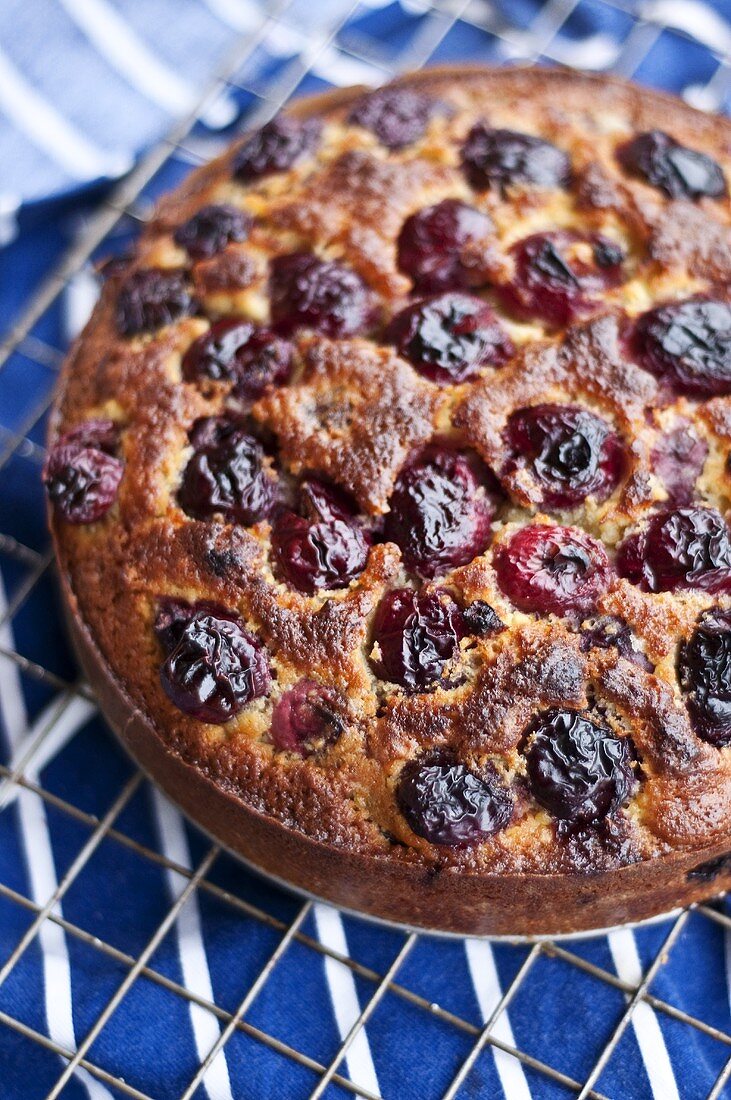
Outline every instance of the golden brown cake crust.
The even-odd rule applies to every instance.
[[[703,293],[731,281],[731,210],[728,199],[672,200],[620,169],[613,151],[641,130],[661,130],[716,159],[731,176],[731,124],[622,81],[552,70],[461,68],[430,69],[398,81],[444,103],[415,144],[390,152],[368,131],[345,120],[363,90],[350,89],[294,104],[291,114],[324,120],[320,144],[284,172],[243,184],[231,180],[236,148],[197,172],[161,204],[128,266],[107,278],[98,307],[64,367],[51,427],[50,444],[92,418],[111,418],[119,427],[123,474],[114,506],[97,522],[79,526],[50,515],[73,641],[108,720],[144,768],[200,825],[255,865],[300,889],[374,916],[442,931],[514,935],[573,931],[641,919],[719,891],[729,882],[731,748],[718,748],[695,733],[676,676],[676,654],[704,610],[731,604],[702,590],[650,593],[613,574],[595,612],[624,619],[647,661],[635,664],[612,648],[583,650],[579,624],[518,610],[499,587],[493,554],[525,523],[566,522],[601,538],[610,553],[667,496],[654,471],[653,446],[679,419],[690,420],[709,448],[697,491],[700,500],[726,513],[731,492],[725,460],[731,438],[731,398],[664,400],[656,377],[626,354],[626,320],[661,302]],[[607,420],[628,444],[625,475],[609,499],[550,515],[517,471],[503,477],[505,499],[488,550],[424,587],[450,591],[461,608],[481,599],[492,606],[508,629],[460,643],[460,675],[412,695],[374,675],[372,623],[380,599],[392,588],[414,583],[395,544],[376,537],[363,571],[343,589],[304,594],[272,572],[270,520],[247,526],[185,514],[175,495],[191,449],[187,431],[200,418],[218,416],[231,405],[230,385],[183,381],[180,362],[189,346],[223,315],[268,323],[267,273],[272,256],[309,250],[348,264],[370,289],[378,319],[375,331],[338,339],[308,331],[294,334],[295,373],[244,410],[290,490],[299,478],[314,475],[345,489],[376,531],[403,466],[432,440],[471,450],[499,472],[507,419],[514,410],[543,402],[580,403]],[[398,267],[395,242],[405,219],[425,207],[452,198],[473,204],[489,218],[493,236],[470,257],[484,292],[512,277],[508,247],[530,233],[560,228],[607,234],[627,251],[627,277],[592,312],[561,330],[502,316],[517,349],[506,365],[485,368],[471,380],[444,386],[422,375],[377,334],[410,299],[412,281]],[[155,617],[165,597],[229,608],[262,643],[274,676],[270,689],[223,725],[184,715],[162,689]],[[634,790],[600,828],[562,831],[530,794],[523,751],[525,730],[535,715],[553,706],[597,714],[636,751]],[[495,767],[515,798],[509,826],[469,847],[435,844],[411,830],[395,794],[404,762],[447,752],[474,769]],[[572,185],[558,193],[527,189],[512,195],[471,189],[459,164],[459,149],[471,126],[481,118],[552,141],[572,157]],[[275,749],[269,734],[273,705],[303,677],[338,691],[342,732],[332,746],[310,756]],[[185,270],[200,309],[148,335],[120,336],[115,321],[119,293],[134,272],[151,268]],[[196,261],[172,240],[175,230],[210,202],[233,204],[252,216],[249,238]]]

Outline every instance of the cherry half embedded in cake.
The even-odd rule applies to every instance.
[[[618,549],[617,568],[620,574],[647,591],[656,592],[698,588],[711,593],[731,592],[731,533],[723,516],[715,509],[708,507],[686,507],[677,509],[664,509],[654,514],[641,530],[627,537]]]
[[[722,298],[696,297],[657,307],[643,314],[636,323],[633,342],[642,365],[667,384],[676,393],[698,398],[731,394],[731,303]]]
[[[595,608],[596,602],[608,587],[611,577],[611,567],[603,545],[579,528],[542,524],[523,526],[495,549],[494,563],[500,588],[516,607],[524,611],[547,614],[566,615],[572,613],[589,613]]]
[[[279,332],[288,334],[299,328],[310,328],[331,337],[352,335],[363,332],[373,325],[375,314],[373,297],[359,275],[351,268],[337,261],[324,260],[311,253],[300,252],[277,256],[271,263],[269,284],[272,322]]]
[[[400,546],[404,563],[408,569],[425,578],[431,578],[470,561],[485,550],[490,540],[492,522],[495,512],[495,498],[491,475],[476,456],[433,445],[403,470],[399,476],[390,499],[384,526],[384,537]]]
[[[463,630],[461,615],[458,606],[449,594],[440,590],[418,593],[408,587],[389,591],[381,600],[376,611],[373,626],[373,642],[379,652],[370,658],[375,671],[381,679],[397,684],[410,693],[421,692],[435,686],[457,654]]]
[[[668,502],[676,506],[691,504],[695,494],[696,482],[702,471],[708,454],[708,444],[699,435],[690,421],[680,417],[671,429],[662,433],[651,452],[651,467],[668,494]]]
[[[412,215],[404,222],[397,241],[397,261],[399,269],[413,279],[415,290],[423,293],[485,285],[488,281],[484,269],[484,256],[486,245],[494,237],[495,226],[489,215],[458,199],[447,199],[435,205],[425,208]]]
[[[445,383],[459,383],[476,376],[483,366],[500,367],[516,352],[512,341],[488,304],[479,298],[460,292],[446,292],[414,303],[394,316],[387,333],[387,339],[396,346],[399,354],[409,361],[419,373],[432,380]]]
[[[237,421],[220,418],[203,418],[195,422],[188,436],[194,452],[184,469],[178,494],[178,501],[184,512],[197,519],[208,519],[220,514],[226,521],[248,525],[255,524],[269,515],[276,498],[276,481],[265,467],[263,447]]]
[[[500,474],[507,488],[512,489],[535,505],[551,509],[571,509],[580,505],[591,495],[598,503],[606,500],[618,485],[625,467],[625,450],[619,436],[604,419],[582,407],[554,404],[542,404],[519,409],[510,415],[503,434],[508,456]]]
[[[116,327],[121,336],[131,336],[153,332],[193,312],[197,306],[184,271],[177,269],[168,270],[151,268],[134,271],[124,282],[119,292],[116,305]]]
[[[269,386],[281,384],[288,380],[291,372],[293,349],[289,342],[266,328],[242,319],[231,318],[218,321],[192,344],[182,359],[182,376],[187,381],[195,382],[204,379],[231,383],[234,396],[247,400],[257,400]]]
[[[397,150],[412,144],[423,137],[430,119],[436,114],[444,111],[444,106],[432,97],[417,90],[400,87],[385,87],[365,94],[353,107],[348,117],[349,122],[371,131],[383,145],[390,149]]]
[[[607,615],[595,617],[582,623],[580,634],[580,646],[583,652],[589,652],[593,649],[614,650],[621,656],[647,671],[653,671],[655,666],[637,646],[635,636],[627,623],[617,616]]]
[[[305,757],[325,749],[334,743],[342,733],[343,723],[340,714],[345,702],[334,688],[325,686],[311,679],[302,679],[283,694],[274,707],[271,719],[270,737],[277,750],[292,752]]]
[[[299,119],[286,115],[278,115],[249,137],[234,155],[232,167],[233,178],[242,183],[250,183],[275,173],[286,171],[292,167],[304,156],[313,152],[320,139],[322,124],[318,118]]]
[[[568,155],[550,142],[530,134],[504,129],[493,129],[480,121],[470,131],[461,151],[462,164],[469,182],[478,192],[493,188],[503,192],[515,185],[545,188],[565,188],[570,181],[571,167]]]
[[[728,192],[722,167],[709,155],[687,147],[675,140],[671,135],[659,130],[652,130],[637,135],[617,149],[617,158],[624,169],[631,175],[640,177],[663,192],[672,199],[699,199],[703,197],[720,198]]]
[[[562,708],[554,708],[538,714],[525,732],[523,741],[530,789],[537,802],[563,823],[575,827],[598,824],[610,814],[616,812],[631,792],[635,782],[632,766],[633,753],[627,738],[617,736],[608,728],[598,724],[579,712]]]
[[[124,468],[123,464],[115,453],[118,445],[119,429],[112,420],[95,419],[86,421],[64,435],[51,449],[43,469],[43,479],[47,494],[56,514],[68,523],[81,525],[95,522],[103,517],[115,503]]]
[[[311,595],[321,589],[330,590],[345,587],[360,574],[366,565],[370,546],[370,537],[356,517],[354,504],[341,492],[314,480],[302,483],[299,496],[301,515],[285,508],[276,515],[272,529],[272,548],[275,571],[295,588]]]
[[[206,610],[193,610],[192,614],[176,633],[175,645],[167,654],[160,671],[161,684],[173,703],[185,713],[203,722],[215,724],[225,723],[238,714],[250,700],[268,694],[271,677],[265,653],[259,642],[247,631],[235,615],[214,614]]]
[[[702,613],[691,636],[680,648],[677,668],[680,685],[685,696],[692,723],[699,736],[719,747],[731,745],[731,611],[714,608]]]
[[[621,282],[623,274],[624,251],[618,244],[597,234],[585,235],[573,231],[562,230],[535,234],[513,244],[508,253],[515,263],[512,280],[497,287],[497,293],[504,307],[522,320],[540,319],[551,325],[562,327],[601,304],[601,293]]]
[[[213,204],[202,207],[176,230],[173,236],[176,244],[187,251],[194,260],[206,259],[220,252],[231,243],[240,243],[247,239],[251,230],[252,218],[247,212],[230,204]]]
[[[398,806],[412,831],[433,844],[457,847],[470,846],[490,838],[508,825],[512,816],[514,802],[513,797],[493,766],[488,765],[478,773],[447,757],[438,757],[409,761],[402,767],[396,792]]]

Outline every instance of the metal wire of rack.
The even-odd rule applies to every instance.
[[[651,992],[652,982],[667,962],[691,915],[689,910],[678,913],[638,982],[629,981],[584,958],[569,942],[541,942],[532,946],[482,1026],[431,1001],[398,980],[401,969],[419,937],[405,932],[391,964],[382,972],[319,941],[303,929],[314,903],[302,901],[291,920],[274,916],[248,897],[220,886],[209,875],[220,851],[211,843],[193,870],[125,832],[119,820],[145,779],[135,771],[101,818],[41,785],[38,777],[71,708],[93,706],[90,690],[3,643],[2,629],[13,621],[53,565],[50,547],[39,551],[0,532],[0,554],[25,571],[5,609],[0,608],[0,659],[14,663],[24,676],[48,686],[53,695],[16,760],[0,767],[0,813],[23,790],[87,831],[87,838],[49,897],[41,903],[0,880],[0,898],[26,912],[32,918],[10,955],[0,965],[1,987],[48,923],[123,968],[125,976],[74,1050],[1,1010],[0,1024],[63,1059],[63,1067],[46,1100],[60,1096],[79,1068],[124,1096],[156,1100],[91,1057],[92,1046],[140,977],[214,1016],[221,1030],[179,1099],[193,1098],[211,1064],[233,1035],[240,1032],[312,1073],[312,1099],[325,1095],[331,1085],[366,1100],[378,1100],[374,1093],[342,1072],[346,1055],[386,993],[464,1034],[468,1050],[442,1097],[450,1100],[460,1095],[484,1049],[492,1047],[580,1099],[601,1097],[597,1082],[641,1004],[723,1046],[725,1059],[707,1098],[722,1098],[731,1079],[731,1033],[677,1007]],[[18,454],[40,467],[44,449],[31,437],[52,402],[53,376],[64,354],[33,331],[66,287],[123,220],[139,222],[149,213],[143,190],[172,156],[190,164],[201,156],[194,130],[208,104],[231,88],[246,93],[253,103],[247,121],[259,123],[272,114],[311,77],[318,59],[334,49],[372,71],[374,81],[429,63],[456,28],[468,28],[498,46],[506,57],[535,61],[569,61],[556,36],[581,6],[581,0],[550,0],[531,23],[512,21],[507,6],[476,0],[419,0],[407,6],[419,16],[420,28],[405,51],[379,53],[372,43],[346,32],[363,6],[345,2],[327,26],[304,38],[302,50],[267,84],[247,82],[247,64],[270,35],[292,27],[293,0],[282,0],[263,9],[259,28],[238,41],[191,114],[180,122],[101,203],[72,246],[42,283],[0,344],[0,372],[14,352],[48,370],[48,385],[17,430],[0,432],[0,474]],[[577,1079],[501,1038],[496,1025],[541,958],[560,960],[623,994],[625,1006],[587,1076]],[[264,924],[278,937],[276,946],[234,1010],[226,1009],[155,968],[154,953],[194,892],[214,898],[238,917]],[[363,1007],[328,1062],[319,1060],[248,1022],[247,1012],[293,944],[343,965],[370,988]],[[132,956],[59,913],[58,906],[103,842],[111,842],[175,876],[183,885],[142,951]],[[631,77],[668,27],[652,14],[663,6],[620,0],[591,0],[625,15],[629,30],[607,69]],[[702,94],[708,104],[719,104],[730,85],[731,57],[714,54],[714,70]],[[703,905],[694,911],[731,933],[731,918],[713,905]]]

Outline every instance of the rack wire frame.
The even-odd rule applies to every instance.
[[[31,792],[57,811],[89,829],[86,841],[52,893],[42,905],[0,881],[0,897],[29,913],[33,918],[8,958],[0,962],[0,987],[48,921],[61,927],[66,934],[112,960],[127,973],[86,1035],[73,1050],[0,1010],[0,1023],[61,1058],[64,1066],[46,1100],[58,1098],[79,1066],[123,1095],[142,1100],[156,1099],[89,1058],[90,1048],[133,985],[141,977],[212,1014],[222,1024],[219,1036],[179,1098],[188,1100],[196,1093],[211,1063],[235,1032],[239,1031],[313,1073],[312,1100],[324,1095],[331,1083],[364,1100],[378,1100],[374,1093],[347,1078],[341,1068],[351,1045],[387,992],[469,1036],[472,1045],[442,1099],[455,1100],[486,1047],[505,1052],[536,1073],[573,1092],[580,1099],[607,1100],[595,1086],[641,1003],[727,1047],[727,1057],[706,1099],[719,1100],[731,1079],[731,1030],[722,1030],[652,994],[651,983],[668,959],[689,917],[690,909],[680,912],[636,986],[573,952],[570,942],[542,941],[533,945],[483,1027],[430,1001],[397,981],[400,969],[419,938],[416,932],[404,933],[402,945],[384,974],[337,951],[302,931],[313,901],[303,900],[291,922],[279,919],[237,893],[225,889],[208,877],[221,849],[213,842],[193,871],[126,834],[116,823],[145,778],[134,771],[104,816],[99,819],[36,782],[45,745],[74,699],[93,700],[85,682],[69,682],[12,648],[0,644],[0,658],[14,662],[24,674],[53,688],[57,694],[46,719],[15,766],[0,765],[0,811],[18,789]],[[320,54],[333,46],[388,77],[427,64],[442,41],[459,22],[485,32],[517,60],[566,62],[565,53],[554,50],[556,37],[582,0],[548,0],[529,27],[517,25],[505,13],[506,6],[479,0],[412,0],[410,8],[425,16],[424,31],[395,62],[338,42],[338,37],[360,9],[360,4],[344,2],[336,17],[269,86],[252,88],[240,76],[259,46],[286,21],[293,0],[279,0],[263,7],[259,26],[237,42],[195,106],[106,198],[62,259],[41,284],[0,344],[0,372],[14,351],[53,371],[59,367],[64,353],[39,339],[32,330],[123,218],[144,221],[149,215],[142,191],[174,154],[190,162],[200,158],[191,132],[215,98],[233,87],[253,95],[255,106],[247,122],[260,125],[296,93]],[[626,1006],[588,1075],[580,1081],[498,1037],[494,1028],[541,956],[559,959],[623,993]],[[195,891],[212,896],[239,915],[266,925],[279,935],[278,943],[233,1013],[194,992],[150,964],[156,948],[174,924],[187,901]],[[371,995],[327,1065],[251,1024],[245,1016],[277,965],[295,942],[322,956],[329,956],[370,984]],[[134,957],[59,914],[55,909],[100,845],[106,839],[177,876],[185,883],[142,951]],[[609,70],[631,77],[668,25],[653,16],[654,6],[626,0],[593,0],[597,4],[625,13],[633,25]],[[0,552],[28,571],[0,618],[0,629],[13,620],[53,564],[51,546],[40,552],[0,532]],[[44,450],[28,436],[47,412],[53,397],[52,376],[46,391],[16,431],[0,430],[0,472],[19,453],[41,465]],[[731,84],[731,57],[714,53],[717,67],[706,89],[711,102],[720,102]],[[697,906],[694,911],[731,933],[731,918],[712,904]]]

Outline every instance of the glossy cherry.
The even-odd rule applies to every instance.
[[[470,131],[461,151],[462,164],[469,183],[477,190],[497,189],[503,192],[514,185],[547,188],[565,188],[570,180],[570,161],[567,154],[552,144],[533,135],[506,129],[494,129],[479,121]]]
[[[565,326],[578,317],[594,309],[600,302],[602,292],[620,282],[622,278],[623,249],[607,238],[596,235],[585,236],[573,231],[564,230],[534,234],[514,244],[509,251],[516,267],[511,281],[497,288],[498,295],[505,308],[523,320],[540,319],[553,326]]]
[[[635,325],[634,343],[638,357],[643,366],[668,385],[675,393],[699,398],[731,394],[731,303],[721,298],[697,297],[660,306],[642,315]]]
[[[624,448],[618,435],[604,419],[582,407],[554,404],[543,404],[519,409],[510,416],[503,434],[508,456],[501,472],[501,477],[514,479],[528,495],[532,503],[548,509],[571,509],[581,505],[590,495],[599,503],[611,495],[621,478],[625,463]]]
[[[337,261],[323,260],[311,253],[300,252],[279,256],[272,261],[270,277],[271,315],[274,326],[281,332],[287,334],[299,328],[311,328],[331,337],[352,335],[368,329],[374,321],[374,304],[370,292],[358,274],[352,269]]]
[[[631,175],[640,177],[666,194],[670,198],[695,200],[703,197],[718,198],[727,194],[726,180],[721,166],[707,154],[688,148],[663,131],[654,130],[640,133],[617,149],[617,158],[624,169]]]
[[[457,653],[463,629],[459,608],[451,597],[444,591],[418,593],[407,587],[389,591],[381,600],[376,611],[373,627],[373,640],[380,653],[372,658],[373,669],[380,678],[397,684],[410,693],[425,691],[436,684]]]
[[[207,379],[232,383],[233,395],[246,400],[257,400],[269,386],[281,384],[288,380],[291,372],[293,348],[291,344],[268,329],[244,320],[231,318],[218,321],[191,345],[182,360],[182,375],[187,382]]]
[[[731,592],[731,533],[725,520],[716,509],[705,507],[685,507],[676,509],[664,509],[654,514],[640,531],[628,537],[618,549],[617,566],[619,573],[647,591],[655,592],[699,588],[708,592]]]
[[[57,515],[67,522],[74,524],[87,524],[99,520],[114,504],[123,472],[123,463],[116,457],[119,435],[118,425],[107,419],[93,419],[82,423],[62,436],[49,453],[43,471],[43,479],[46,491]]]
[[[696,482],[703,469],[708,452],[708,445],[704,439],[700,438],[690,421],[680,419],[672,429],[663,433],[653,448],[651,456],[652,469],[667,491],[669,503],[677,506],[690,504],[694,497]]]
[[[702,613],[691,637],[681,645],[678,658],[678,678],[687,701],[687,705],[694,728],[701,737],[719,747],[731,745],[731,611],[714,608]]]
[[[491,837],[509,825],[513,810],[513,797],[494,767],[488,766],[476,772],[444,755],[406,762],[401,772],[396,792],[398,805],[411,829],[432,844],[456,847],[472,846]]]
[[[197,420],[190,433],[190,441],[194,451],[183,472],[178,497],[181,508],[196,519],[208,519],[220,514],[226,521],[249,525],[257,523],[268,515],[275,501],[276,491],[274,478],[265,470],[264,453],[260,443],[235,421],[222,417]]]
[[[362,572],[367,562],[370,538],[356,517],[354,507],[344,494],[315,480],[308,480],[300,488],[300,515],[286,508],[275,517],[272,530],[272,548],[275,572],[297,589],[310,595],[321,589],[329,590],[345,587]]]
[[[214,614],[206,610],[195,610],[177,631],[175,643],[168,653],[160,671],[162,686],[174,704],[185,713],[204,722],[218,724],[230,721],[251,699],[268,694],[271,678],[265,653],[260,644],[246,629],[234,614]]]
[[[484,285],[488,281],[480,265],[480,250],[494,234],[494,223],[488,215],[458,199],[447,199],[435,205],[420,210],[405,221],[397,240],[397,260],[399,269],[413,279],[415,289],[422,293]]]
[[[634,785],[632,763],[633,755],[628,739],[616,735],[608,728],[598,724],[579,712],[563,708],[554,708],[538,714],[525,732],[523,741],[529,784],[535,800],[554,816],[569,826],[579,827],[598,824],[611,813],[615,813],[630,794]]]
[[[435,381],[445,383],[460,383],[477,375],[483,366],[500,367],[516,352],[512,341],[488,304],[476,297],[458,292],[447,292],[416,302],[393,317],[386,338],[397,347],[399,354],[409,361],[421,374]]]
[[[424,577],[430,578],[470,561],[484,550],[489,543],[495,504],[489,473],[475,457],[455,451],[435,446],[429,448],[401,472],[391,497],[384,527],[384,537],[400,546],[406,568]]]
[[[522,527],[496,549],[494,559],[498,582],[502,590],[515,606],[525,611],[547,614],[565,615],[573,612],[587,614],[593,610],[599,597],[608,587],[612,571],[603,545],[578,528],[536,524]]]

